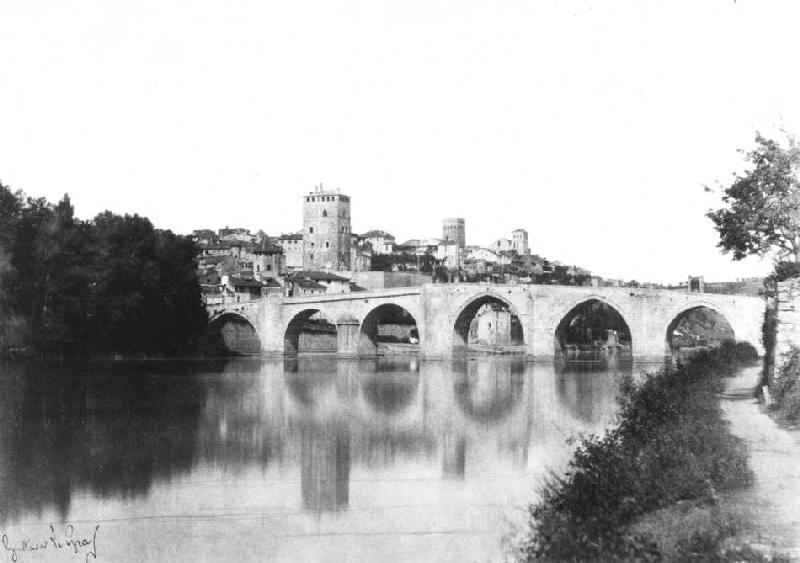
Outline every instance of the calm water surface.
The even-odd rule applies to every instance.
[[[231,561],[254,560],[309,561],[483,561],[501,559],[501,539],[521,521],[523,507],[533,499],[546,472],[563,470],[572,450],[566,439],[582,432],[600,432],[613,416],[620,377],[642,367],[625,361],[538,363],[506,358],[481,358],[453,362],[419,361],[413,358],[342,361],[324,355],[284,360],[237,360],[96,364],[60,371],[0,364],[0,531],[5,531],[0,561],[10,560],[22,541],[47,544],[37,552],[17,550],[17,561],[84,561],[93,544],[99,561]],[[64,545],[69,533],[87,546]]]

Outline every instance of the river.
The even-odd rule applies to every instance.
[[[567,439],[581,433],[600,432],[614,416],[619,379],[641,365],[612,359],[598,362],[530,362],[502,356],[455,361],[424,361],[406,357],[347,361],[319,354],[284,360],[250,359],[93,363],[57,369],[0,363],[0,528],[4,533],[0,560],[39,561],[91,560],[93,546],[99,561],[484,561],[501,559],[503,538],[523,521],[525,505],[536,498],[538,487],[549,471],[562,472],[574,446]],[[85,540],[84,544],[63,546],[68,535]]]

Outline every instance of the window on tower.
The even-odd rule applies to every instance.
[[[310,226],[309,229],[309,233],[312,234],[313,234],[314,230],[313,226]]]
[[[328,216],[327,211],[328,210],[323,210],[322,215],[323,217],[327,217]]]

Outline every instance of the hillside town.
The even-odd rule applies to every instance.
[[[531,251],[528,233],[525,229],[512,229],[510,238],[500,238],[486,246],[466,245],[466,221],[462,218],[444,218],[440,236],[399,241],[389,232],[377,228],[360,234],[351,231],[350,197],[337,190],[327,190],[321,185],[302,197],[302,230],[270,236],[261,229],[255,233],[243,228],[198,229],[191,236],[199,247],[198,274],[206,304],[245,302],[273,295],[295,297],[420,285],[425,283],[469,282],[515,284],[536,283],[574,285],[622,285],[621,280],[602,280],[584,268],[547,259]]]
[[[528,232],[521,228],[510,230],[510,238],[502,237],[485,246],[467,245],[465,218],[444,218],[439,237],[415,238],[399,242],[390,232],[375,228],[360,234],[352,232],[350,208],[351,198],[337,190],[327,190],[321,185],[302,197],[302,230],[270,236],[263,229],[256,232],[243,228],[197,229],[191,235],[201,251],[197,257],[198,275],[206,305],[246,302],[274,295],[297,297],[451,282],[511,284],[551,284],[608,287],[643,287],[754,295],[762,294],[764,278],[752,278],[726,282],[707,283],[701,276],[690,276],[686,282],[673,286],[627,280],[603,278],[580,266],[564,264],[532,252]]]

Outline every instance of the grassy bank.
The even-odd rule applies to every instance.
[[[751,345],[728,342],[713,350],[699,353],[686,363],[661,370],[635,383],[631,377],[623,382],[619,398],[620,408],[617,424],[602,436],[582,437],[564,476],[551,478],[543,488],[541,500],[530,507],[528,528],[513,554],[518,560],[701,559],[758,558],[726,544],[726,539],[736,533],[736,522],[716,508],[718,493],[746,486],[752,480],[743,443],[730,434],[722,415],[717,395],[723,388],[722,378],[758,357]]]

